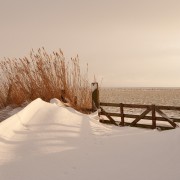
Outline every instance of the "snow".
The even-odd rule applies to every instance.
[[[116,180],[122,179],[123,180],[180,180],[180,129],[178,129],[160,132],[156,130],[147,130],[129,127],[117,127],[109,125],[100,124],[98,121],[97,113],[87,115],[77,112],[73,108],[65,106],[56,99],[52,100],[50,104],[39,99],[36,99],[23,109],[1,123],[0,124],[0,179],[5,180],[66,180],[70,180],[74,179],[79,180],[107,180],[111,179]]]
[[[61,107],[65,107],[65,104],[58,99],[56,98],[54,98],[50,100],[50,103],[55,104]]]

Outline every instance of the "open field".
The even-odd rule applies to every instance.
[[[176,106],[180,106],[180,88],[101,88],[100,91],[100,100],[104,102],[126,103],[143,104],[150,104],[163,105]]]
[[[169,106],[180,106],[180,88],[101,88],[100,91],[100,101],[103,102],[122,103],[137,104],[141,104],[152,105],[150,104]],[[141,109],[127,108],[129,109],[125,109],[125,113],[132,114],[139,114],[143,112],[143,110]],[[166,113],[171,117],[179,117],[180,119],[180,112],[176,111],[163,111]],[[119,112],[119,108],[113,107],[105,107],[106,110],[110,112]]]

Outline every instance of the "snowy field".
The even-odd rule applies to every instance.
[[[100,124],[96,113],[89,115],[82,114],[69,107],[65,107],[59,102],[55,100],[50,103],[45,102],[40,99],[36,99],[22,110],[18,112],[14,111],[15,114],[0,124],[0,179],[5,180],[72,180],[72,179],[79,180],[121,180],[180,180],[180,129],[178,129],[160,132],[156,130],[149,130],[127,127],[117,127],[109,125]]]
[[[176,106],[180,106],[180,88],[100,88],[100,100],[104,102],[126,103],[143,104],[152,104],[161,105]]]
[[[167,106],[180,106],[180,88],[101,88],[100,91],[100,98],[101,102],[123,103],[126,104],[142,104],[151,105],[151,104]],[[124,110],[126,114],[141,114],[144,110],[142,109],[128,108]],[[180,111],[162,111],[166,113],[169,117],[180,118]],[[119,108],[111,107],[105,107],[105,111],[106,110],[110,112],[120,112]]]

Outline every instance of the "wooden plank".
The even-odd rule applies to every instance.
[[[156,116],[155,105],[152,105],[151,110],[152,108],[152,129],[155,129],[156,127]]]
[[[120,117],[122,116],[118,113],[111,113],[107,112],[105,113],[101,111],[100,114],[100,115],[104,115],[108,114],[109,116]]]
[[[100,106],[107,106],[116,107],[120,107],[120,104],[114,103],[106,103],[100,102]]]
[[[151,108],[147,108],[141,115],[138,115],[140,116],[136,118],[131,124],[131,126],[135,126],[133,125],[137,124],[138,121],[145,117],[145,115],[149,113],[151,110]]]
[[[102,119],[100,119],[99,122],[108,124],[112,124],[111,121]]]
[[[124,118],[136,118],[140,116],[138,115],[128,114],[124,114]],[[113,113],[105,112],[108,113],[109,116],[120,117],[121,117],[121,114],[117,113]],[[156,121],[167,121],[162,117],[157,117],[156,115]],[[143,116],[145,117],[141,119],[148,120],[152,120],[152,116]],[[170,118],[175,122],[180,122],[180,119],[178,118]],[[100,115],[106,115],[102,112],[100,112]]]
[[[180,124],[180,119],[176,118],[172,118],[171,116],[171,119],[175,122],[179,122]]]
[[[124,114],[124,117],[127,118],[136,118],[140,116],[138,115],[128,114]],[[162,117],[157,117],[156,115],[156,121],[167,121]],[[141,119],[145,120],[152,120],[152,116],[144,116],[145,117]],[[178,118],[170,118],[175,122],[179,122],[180,124],[180,119]],[[113,114],[116,114],[117,117],[120,117],[120,114],[115,113]],[[113,116],[112,114],[111,116]]]
[[[121,121],[119,125],[124,126],[124,112],[123,105],[124,104],[120,103],[120,109]]]
[[[117,126],[117,125],[114,119],[110,116],[109,115],[109,114],[105,112],[105,111],[101,106],[100,108],[101,110],[104,114],[110,121],[111,123]]]
[[[123,107],[130,108],[147,108],[151,106],[152,105],[147,105],[133,104],[123,104]],[[116,107],[120,107],[120,104],[118,103],[108,103],[100,102],[100,106],[107,106]]]
[[[158,108],[156,106],[156,112],[164,118],[175,128],[178,126],[177,124],[164,113]]]
[[[151,107],[151,105],[147,105],[133,104],[123,104],[124,106],[124,108],[147,108]]]
[[[159,109],[164,110],[171,110],[180,111],[180,107],[174,106],[155,106]]]
[[[152,125],[142,124],[137,124],[133,127],[143,128],[152,129]],[[159,125],[155,128],[162,130],[166,130],[175,129],[171,126],[161,126]],[[99,122],[107,124],[111,124],[112,123],[108,120],[100,119]],[[130,126],[131,123],[126,122],[125,121],[124,126]],[[116,121],[116,123],[121,123],[118,121]]]

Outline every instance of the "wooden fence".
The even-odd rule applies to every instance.
[[[101,124],[102,123],[109,123],[113,124],[117,126],[127,126],[149,128],[153,129],[157,128],[162,130],[171,129],[178,127],[178,123],[180,123],[180,119],[179,118],[169,117],[168,116],[164,111],[163,113],[164,110],[169,111],[169,110],[174,111],[179,111],[180,113],[180,107],[171,106],[167,106],[147,105],[133,104],[113,103],[108,103],[100,102],[99,100],[99,96],[98,83],[92,83],[92,107],[94,111],[99,109],[99,115]],[[128,108],[139,109],[143,109],[144,111],[140,114],[139,115],[135,114],[131,114],[125,113],[125,109],[127,109]],[[111,107],[115,107],[119,108],[119,112],[111,113],[113,112],[108,112],[103,108],[106,106]],[[132,119],[134,120],[130,122],[125,120],[128,118],[128,119]],[[145,120],[145,122],[140,124],[141,123],[138,122],[142,120]],[[102,116],[104,116],[108,119],[102,119]],[[158,122],[168,122],[166,123],[160,123]],[[167,125],[166,124],[169,124],[169,126]]]
[[[180,124],[180,119],[176,118],[168,117],[168,115],[163,112],[163,110],[167,110],[180,111],[180,107],[170,106],[166,106],[146,105],[133,104],[113,103],[104,103],[100,102],[100,109],[99,114],[100,118],[100,122],[105,123],[111,123],[118,126],[127,126],[149,128],[155,129],[156,128],[163,130],[168,129],[173,129],[179,126],[178,125],[176,122],[179,122]],[[138,109],[144,109],[144,110],[140,115],[134,114],[128,114],[124,113],[125,108]],[[114,107],[118,107],[119,109],[119,113],[114,113],[106,112],[103,107],[105,106]],[[168,122],[169,126],[163,124],[159,125],[157,125],[157,122]],[[146,124],[141,124],[137,123],[141,120],[144,120],[149,123]],[[135,119],[131,122],[126,122],[125,120],[126,118],[130,118]],[[107,117],[108,120],[101,119],[101,117],[102,115]],[[117,120],[117,118],[115,121],[114,117],[118,117],[121,119]],[[151,124],[149,124],[150,122],[151,120]]]

